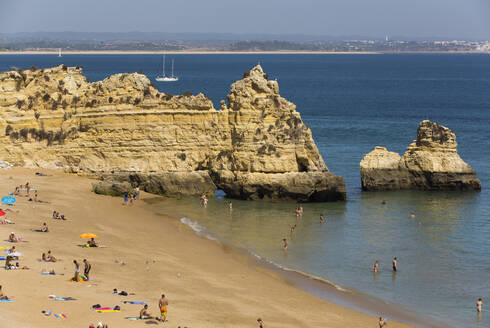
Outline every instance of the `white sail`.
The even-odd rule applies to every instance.
[[[175,77],[174,74],[174,60],[172,60],[172,71],[171,76],[166,76],[165,71],[165,54],[163,57],[163,63],[162,76],[157,76],[155,79],[156,81],[161,82],[171,82],[178,81],[178,77]]]
[[[62,57],[62,51],[60,47],[59,50],[58,57]]]

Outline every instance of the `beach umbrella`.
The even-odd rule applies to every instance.
[[[19,257],[23,256],[22,253],[18,252],[14,252],[7,254],[7,256],[14,257]]]
[[[6,213],[4,211],[0,210],[0,216],[4,216]]]
[[[15,198],[11,196],[4,196],[6,197],[2,197],[1,200],[2,204],[11,205],[15,203],[16,202],[16,198]]]
[[[97,238],[99,237],[95,234],[91,233],[84,233],[80,235],[79,238]]]

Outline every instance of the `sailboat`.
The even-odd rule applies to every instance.
[[[62,52],[61,48],[59,48],[58,57],[62,57]]]
[[[178,77],[174,76],[174,61],[172,58],[172,71],[171,76],[166,76],[165,73],[165,54],[163,57],[163,65],[162,76],[158,76],[156,77],[156,81],[161,82],[174,82],[179,80]]]

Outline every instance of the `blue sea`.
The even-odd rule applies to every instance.
[[[155,211],[170,215],[194,228],[199,233],[248,251],[270,263],[323,278],[348,293],[379,300],[379,304],[393,305],[415,316],[437,320],[456,327],[490,327],[490,316],[476,314],[475,303],[480,296],[486,305],[490,294],[490,55],[431,54],[409,55],[262,55],[167,55],[168,62],[175,59],[175,74],[181,79],[174,83],[158,83],[153,79],[161,72],[162,58],[158,55],[66,55],[59,59],[56,55],[0,55],[0,70],[7,70],[12,66],[27,68],[33,65],[42,68],[62,64],[83,66],[86,76],[94,82],[115,73],[143,71],[162,92],[174,94],[203,92],[211,98],[217,108],[228,92],[230,84],[259,62],[271,79],[278,79],[281,95],[295,104],[304,121],[311,129],[316,143],[329,169],[336,174],[344,177],[348,191],[348,201],[339,203],[304,204],[304,217],[298,220],[294,214],[295,204],[233,201],[233,212],[228,209],[228,199],[221,197],[211,200],[207,208],[200,208],[198,199],[169,200],[153,206]],[[448,127],[456,132],[460,156],[474,168],[483,186],[481,193],[467,192],[361,192],[359,165],[362,156],[378,145],[400,153],[415,139],[418,122],[428,118]],[[391,261],[396,255],[400,271],[391,273]],[[380,272],[374,276],[370,269],[377,259],[380,264]],[[291,239],[287,254],[282,249],[282,238]],[[293,237],[289,231],[292,224],[298,224]],[[324,225],[318,221],[322,213],[327,218]],[[374,314],[372,310],[360,306],[361,310]],[[343,302],[324,294],[332,301]],[[415,219],[409,217],[413,211]]]

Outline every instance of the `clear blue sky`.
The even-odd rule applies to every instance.
[[[401,35],[417,37],[439,36],[448,37],[481,38],[490,39],[490,0],[171,0],[0,0],[0,33],[48,31],[115,32],[139,31],[146,32],[215,32],[238,33],[295,34],[384,36],[385,35]]]

